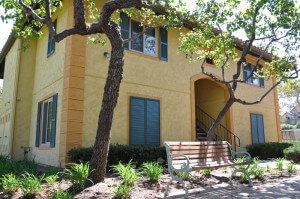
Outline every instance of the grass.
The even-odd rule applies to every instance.
[[[56,180],[60,177],[56,174],[54,175],[52,175],[45,177],[45,180],[48,184],[49,185],[51,186],[55,184]]]
[[[116,188],[115,188],[113,193],[114,193],[117,198],[128,198],[130,196],[131,186],[132,185],[127,185],[126,181],[125,184],[117,184]]]
[[[20,187],[20,179],[18,177],[11,173],[12,174],[7,174],[3,176],[0,180],[3,188],[3,192],[8,193],[13,193],[18,191]]]
[[[281,158],[277,158],[276,160],[275,158],[277,169],[280,171],[284,170],[283,169],[283,160],[285,159]]]
[[[72,199],[73,195],[67,191],[63,192],[60,188],[54,192],[52,192],[52,199]]]
[[[288,172],[291,173],[296,173],[296,167],[293,163],[289,163],[287,166]]]
[[[42,181],[44,176],[42,176],[39,178],[34,175],[27,172],[25,172],[22,176],[21,185],[21,189],[23,194],[25,198],[33,198],[39,194],[42,191],[41,186],[41,181]]]
[[[139,175],[139,174],[135,169],[135,167],[131,164],[131,160],[128,164],[124,164],[120,162],[119,161],[118,165],[113,165],[112,167],[112,171],[115,173],[119,174],[124,181],[124,185],[126,183],[128,185],[133,185]]]

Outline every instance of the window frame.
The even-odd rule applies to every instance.
[[[145,52],[145,34],[147,33],[145,33],[141,36],[143,36],[143,52],[136,50],[132,49],[132,42],[133,40],[129,42],[128,41],[129,46],[129,50],[135,52],[136,52],[147,55],[158,58],[158,41],[159,43],[158,37],[159,37],[157,28],[153,29],[155,30],[155,54],[153,54]],[[129,36],[133,37],[132,36],[132,21],[134,21],[140,24],[141,22],[139,20],[129,17]],[[145,25],[143,25],[143,30],[145,29]]]
[[[41,100],[41,105],[40,126],[41,124],[40,131],[40,141],[39,146],[44,147],[50,147],[51,140],[52,124],[51,125],[52,117],[53,117],[52,114],[53,98],[53,96],[50,97],[42,101]],[[43,138],[43,134],[44,120],[44,105],[47,101],[48,103],[52,102],[51,110],[51,117],[50,126],[51,124],[50,133],[50,139],[48,143],[47,140],[48,130],[47,126],[46,127],[46,132],[44,136],[46,137],[46,143],[44,143],[42,142]],[[47,116],[46,125],[47,125],[48,125],[49,117],[48,119],[49,113],[49,106],[48,104]]]
[[[258,70],[254,71],[252,76],[246,81],[246,83],[252,85],[262,88],[266,87],[265,86],[264,83],[262,86],[262,82],[261,80],[262,78],[258,76],[257,71]],[[243,80],[246,80],[249,76],[251,72],[251,71],[255,66],[254,64],[248,61],[246,62],[247,64],[243,66],[242,71],[243,69]],[[248,66],[249,63],[251,67],[251,69],[249,70],[244,69]],[[247,71],[247,75],[245,79],[244,72]],[[263,67],[262,65],[258,65],[259,69],[260,67],[264,68]],[[258,83],[254,83],[254,81],[256,81],[257,79]],[[256,76],[255,80],[253,80],[253,76],[254,77]]]

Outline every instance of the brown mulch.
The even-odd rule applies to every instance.
[[[165,189],[167,184],[171,178],[167,171],[163,174],[158,182],[151,182],[146,176],[142,176],[138,177],[137,181],[132,189],[130,198],[135,199],[143,199],[154,198],[163,196]],[[229,177],[231,174],[231,167],[226,170],[223,168],[212,171],[211,176],[206,176],[198,171],[194,171],[190,173],[190,178],[185,180],[186,185],[189,190],[197,188],[205,187],[229,182]],[[111,174],[107,174],[104,182],[98,183],[92,186],[85,189],[79,193],[73,197],[79,199],[84,198],[114,198],[114,190],[117,184],[123,182],[115,175]],[[252,179],[254,186],[259,186],[266,183],[276,182],[276,181],[300,175],[300,170],[295,173],[291,174],[286,171],[281,172],[276,174],[272,174],[268,172],[265,172],[264,179],[254,179],[252,175]],[[71,184],[68,180],[61,180],[63,181],[56,182],[56,184],[52,186],[45,184],[42,185],[43,190],[40,195],[35,198],[51,198],[53,192],[57,190],[60,187],[61,190],[70,190]],[[0,193],[0,199],[3,198],[21,199],[22,195],[21,191],[17,192],[18,193],[10,194]],[[170,193],[174,192],[183,191],[181,184],[175,181],[174,181],[170,187]],[[233,183],[242,183],[239,176],[233,177]]]

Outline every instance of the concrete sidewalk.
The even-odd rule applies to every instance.
[[[189,196],[188,198],[192,199],[205,198],[209,199],[224,198],[258,198],[260,199],[265,198],[298,199],[300,199],[300,176],[296,176],[291,178],[279,181],[275,183],[270,183],[259,186],[249,187],[246,185],[236,184],[230,185],[226,183],[214,186],[197,189],[189,190]],[[170,194],[171,195],[165,198],[172,199],[179,199],[184,198],[184,190],[179,192]]]

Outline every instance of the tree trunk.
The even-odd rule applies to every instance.
[[[114,109],[116,105],[119,94],[119,90],[123,72],[124,60],[124,54],[123,41],[121,37],[120,29],[116,23],[110,22],[109,28],[105,32],[110,41],[112,47],[110,63],[109,64],[108,73],[104,91],[101,109],[99,116],[97,132],[96,138],[93,150],[93,154],[91,159],[90,166],[91,170],[93,170],[91,177],[94,183],[98,182],[103,181],[106,171],[107,158],[109,150],[110,139],[111,135],[111,129]]]
[[[214,135],[216,129],[225,115],[226,113],[232,105],[234,102],[234,98],[232,97],[230,97],[219,114],[216,119],[215,121],[209,130],[207,134],[207,138],[208,140],[212,140],[212,136]]]

